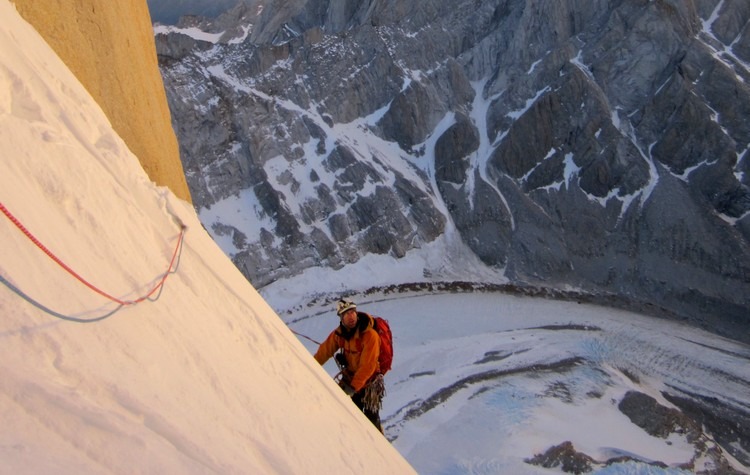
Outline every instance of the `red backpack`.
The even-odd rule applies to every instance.
[[[380,373],[384,375],[391,369],[393,357],[393,352],[392,333],[388,321],[380,317],[373,316],[374,324],[374,328],[380,337],[380,348],[379,359]]]

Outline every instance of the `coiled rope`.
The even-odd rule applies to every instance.
[[[25,300],[48,314],[65,320],[83,323],[99,321],[109,317],[124,307],[137,304],[146,300],[155,301],[159,298],[167,277],[177,271],[186,229],[184,224],[180,223],[180,234],[167,270],[152,289],[138,298],[130,300],[124,300],[117,298],[95,286],[82,277],[47,248],[0,202],[0,211],[31,241],[51,259],[71,275],[91,290],[100,295],[118,304],[117,308],[101,316],[88,319],[84,319],[65,315],[50,309],[29,296],[0,275],[0,282]],[[157,292],[156,298],[151,297]]]

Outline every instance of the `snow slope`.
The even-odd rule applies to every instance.
[[[411,467],[350,403],[204,231],[192,209],[167,190],[153,185],[87,92],[7,0],[0,0],[0,135],[1,148],[0,201],[8,214],[0,217],[0,276],[5,284],[0,291],[0,473],[413,473]],[[8,218],[12,214],[43,246],[91,286],[85,285],[46,254]],[[157,288],[175,255],[176,272],[167,274],[162,288]],[[92,320],[112,314],[98,322],[78,323],[64,319]],[[154,288],[151,298],[132,304]],[[186,230],[181,248],[179,237],[183,225]]]

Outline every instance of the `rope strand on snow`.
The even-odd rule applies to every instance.
[[[84,323],[99,321],[112,315],[123,307],[137,304],[146,300],[155,301],[159,299],[165,283],[169,275],[177,272],[181,255],[185,234],[187,227],[182,223],[178,221],[180,228],[180,233],[167,270],[162,276],[154,287],[145,294],[133,300],[122,300],[107,293],[87,281],[61,260],[45,246],[0,202],[0,211],[30,240],[51,259],[88,288],[100,295],[118,304],[117,308],[105,315],[89,319],[83,319],[64,315],[48,308],[29,296],[2,276],[0,278],[1,283],[33,305],[51,315],[65,320]]]
[[[65,315],[55,311],[45,306],[29,296],[11,283],[0,274],[0,282],[29,303],[46,313],[63,320],[79,323],[91,323],[103,320],[113,315],[124,307],[123,305],[118,305],[115,309],[100,316],[87,319]]]

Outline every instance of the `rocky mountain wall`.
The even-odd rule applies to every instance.
[[[617,295],[726,335],[750,339],[750,164],[750,6],[740,0],[576,0],[556,3],[542,0],[376,1],[299,0],[279,6],[271,1],[238,6],[232,13],[236,27],[211,42],[179,29],[157,36],[157,49],[190,186],[199,211],[220,207],[250,189],[254,202],[239,212],[255,218],[259,231],[246,229],[212,213],[206,224],[218,237],[231,238],[233,260],[258,287],[311,266],[339,267],[372,252],[400,257],[455,230],[478,258],[516,284],[582,290],[593,294]],[[209,31],[217,22],[191,23]],[[439,278],[432,268],[424,273]]]

